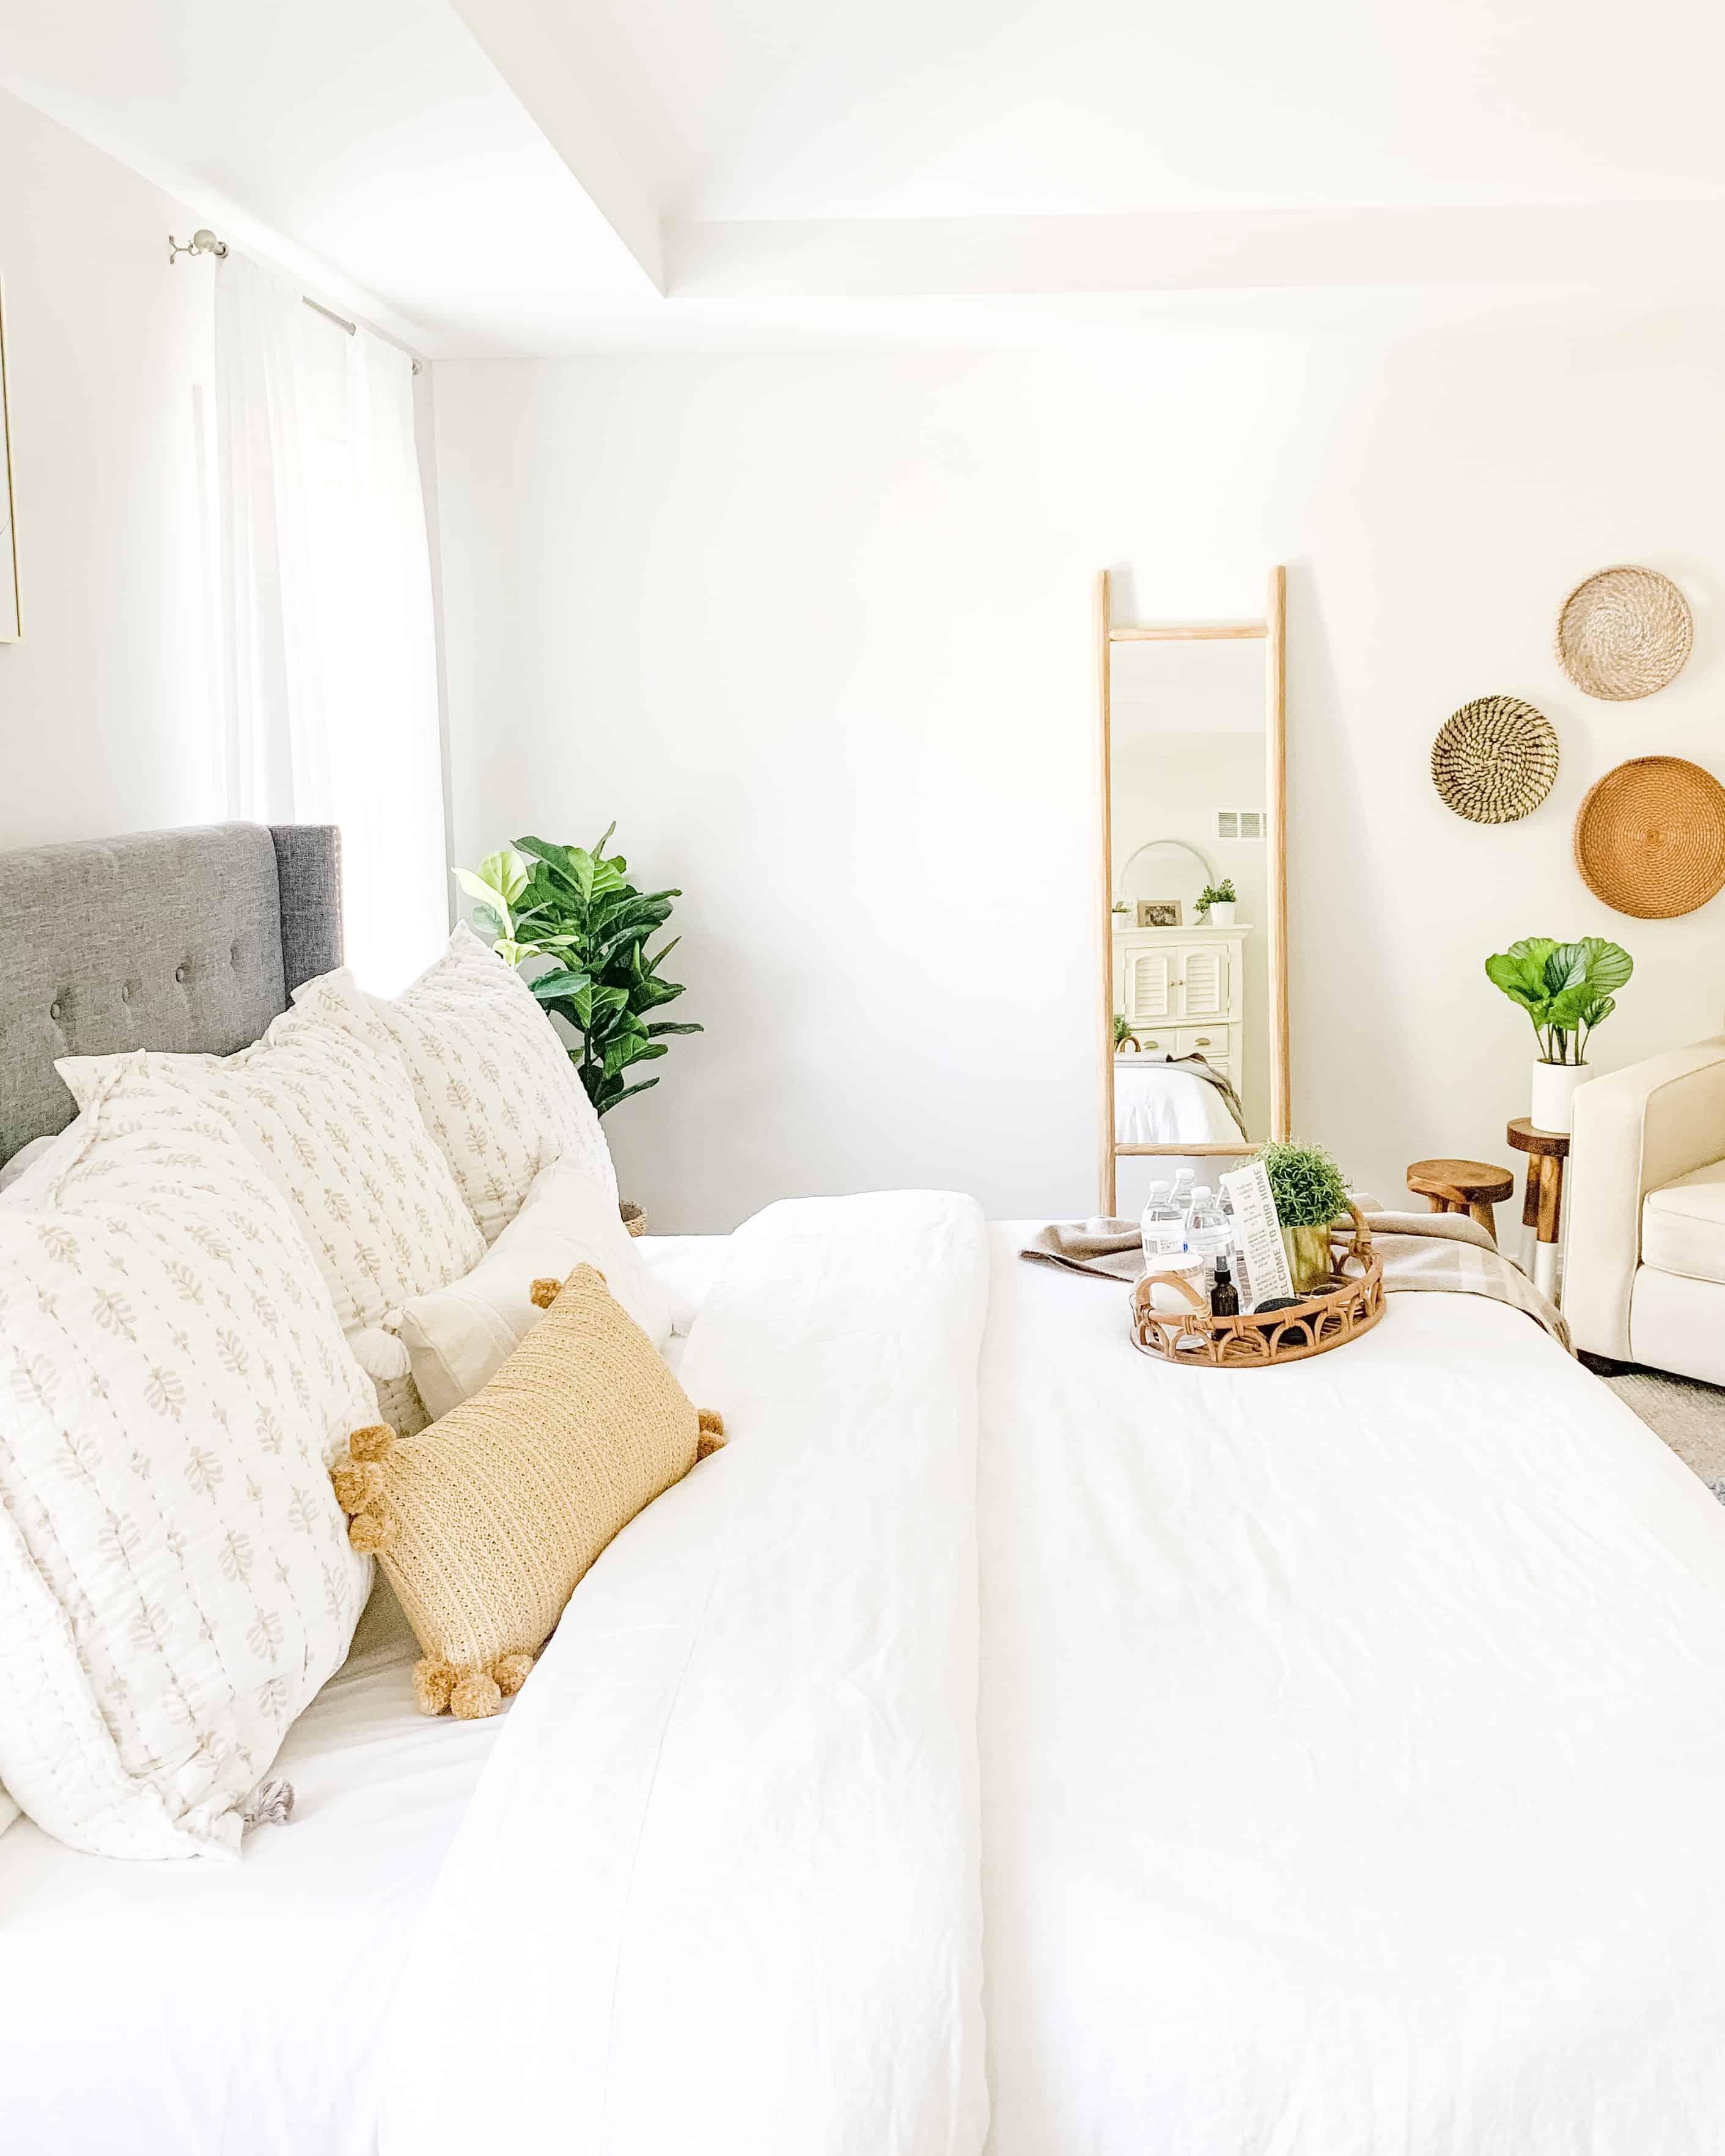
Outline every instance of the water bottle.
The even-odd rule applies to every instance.
[[[1183,1221],[1192,1202],[1194,1179],[1194,1172],[1189,1168],[1183,1168],[1176,1172],[1172,1194],[1172,1202]]]
[[[1204,1262],[1204,1287],[1206,1296],[1215,1283],[1216,1260],[1228,1256],[1231,1245],[1231,1229],[1222,1209],[1209,1186],[1201,1185],[1196,1187],[1185,1223],[1185,1238],[1188,1251]]]
[[[1168,1183],[1153,1182],[1141,1219],[1141,1232],[1147,1271],[1166,1270],[1185,1250],[1184,1226],[1180,1210],[1171,1199]]]

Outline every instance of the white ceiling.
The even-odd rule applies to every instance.
[[[1633,13],[1600,0],[1235,1],[1225,8],[1137,0],[8,0],[0,23],[0,81],[231,229],[433,353],[554,351],[683,338],[834,334],[1041,335],[1108,305],[1120,321],[1257,304],[1260,316],[1439,291],[1451,311],[1525,302],[1531,289],[1692,295],[1725,276],[1725,135],[1715,114],[1725,58],[1725,13],[1697,0],[1647,0]]]

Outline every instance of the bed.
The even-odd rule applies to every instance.
[[[1245,1136],[1224,1093],[1194,1070],[1142,1052],[1117,1056],[1114,1062],[1116,1142],[1122,1145],[1225,1144]]]
[[[1725,1784],[1725,1518],[1707,1490],[1618,1402],[1517,1311],[1472,1296],[1407,1294],[1348,1352],[1266,1373],[1194,1373],[1150,1364],[1127,1345],[1117,1290],[1018,1261],[1028,1223],[983,1228],[966,1199],[909,1192],[773,1206],[732,1236],[648,1245],[676,1303],[685,1382],[726,1404],[732,1445],[625,1528],[588,1575],[518,1701],[495,1722],[422,1722],[407,1702],[408,1641],[382,1599],[284,1754],[301,1809],[228,1868],[80,1858],[22,1824],[0,1837],[0,2028],[9,2148],[464,2153],[477,2147],[875,2156],[1702,2156],[1725,2146],[1725,1897],[1711,1861]]]

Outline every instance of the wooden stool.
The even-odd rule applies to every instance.
[[[1468,1214],[1497,1240],[1493,1203],[1511,1197],[1516,1186],[1513,1172],[1475,1160],[1435,1158],[1410,1164],[1405,1178],[1410,1192],[1427,1198],[1431,1211]]]
[[[1522,1219],[1524,1226],[1536,1229],[1532,1274],[1535,1285],[1555,1301],[1558,1296],[1558,1257],[1561,1231],[1561,1208],[1564,1161],[1571,1147],[1568,1135],[1546,1132],[1533,1126],[1528,1117],[1514,1118],[1507,1126],[1507,1139],[1511,1147],[1528,1155]]]

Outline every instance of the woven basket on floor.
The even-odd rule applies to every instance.
[[[642,1206],[630,1202],[622,1202],[619,1205],[619,1214],[627,1232],[632,1238],[644,1237],[648,1232],[648,1223]]]
[[[1435,737],[1430,761],[1434,786],[1447,807],[1465,819],[1483,824],[1507,823],[1527,815],[1544,800],[1555,781],[1558,766],[1558,739],[1549,721],[1532,706],[1513,696],[1500,695],[1475,699],[1452,714]]]
[[[1574,829],[1574,855],[1579,873],[1593,894],[1619,911],[1642,919],[1668,918],[1692,912],[1711,900],[1725,884],[1725,787],[1704,769],[1681,758],[1651,756],[1625,762],[1597,781],[1582,803]]]
[[[1691,653],[1693,631],[1692,613],[1683,594],[1670,579],[1643,567],[1620,565],[1602,570],[1578,585],[1567,597],[1558,616],[1557,655],[1568,678],[1589,696],[1613,701],[1645,697],[1666,685],[1681,671]]]

